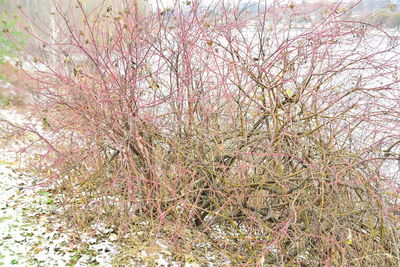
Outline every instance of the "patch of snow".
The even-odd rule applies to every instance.
[[[35,186],[39,180],[22,170],[21,158],[16,155],[15,151],[21,147],[22,143],[8,143],[6,148],[0,148],[0,265],[11,266],[26,266],[30,265],[41,266],[65,266],[74,262],[76,266],[86,266],[97,264],[104,266],[109,266],[113,256],[117,251],[115,245],[106,240],[97,240],[88,237],[80,244],[74,244],[72,237],[72,231],[63,223],[54,222],[50,211],[60,208],[54,197],[46,188]],[[8,110],[0,110],[0,116],[16,124],[22,124],[27,123],[27,119],[16,111]],[[106,232],[110,230],[103,227],[101,232]],[[95,253],[85,253],[93,250]],[[83,249],[86,244],[88,249]]]

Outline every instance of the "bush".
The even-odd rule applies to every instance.
[[[89,13],[78,0],[75,13],[64,12],[61,6],[57,7],[61,30],[56,41],[42,43],[32,63],[44,63],[48,69],[30,75],[38,86],[33,88],[36,100],[32,105],[32,114],[38,118],[38,123],[24,126],[39,137],[29,149],[41,149],[40,160],[36,159],[33,165],[54,182],[62,195],[67,215],[71,222],[82,227],[102,220],[114,225],[122,233],[146,229],[150,238],[170,238],[170,247],[187,254],[194,253],[204,256],[208,251],[200,244],[207,244],[235,264],[278,264],[387,265],[396,266],[399,262],[399,183],[398,72],[398,42],[368,25],[347,20],[347,13],[336,6],[324,7],[304,17],[308,26],[292,28],[290,23],[301,15],[297,5],[259,4],[257,13],[244,12],[241,6],[218,5],[206,7],[195,0],[168,10],[158,9],[146,14],[137,11],[136,5],[121,6],[104,4]]]

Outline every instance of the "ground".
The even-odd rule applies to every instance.
[[[41,185],[41,182],[35,173],[24,170],[23,162],[14,153],[9,151],[9,146],[0,149],[0,265],[7,266],[89,266],[94,265],[109,266],[113,255],[116,251],[114,242],[116,241],[110,229],[96,225],[98,239],[81,233],[78,234],[67,226],[65,222],[59,220],[58,215],[62,207],[57,198],[52,193],[51,187]],[[1,115],[12,119],[18,116],[14,111],[1,110]]]

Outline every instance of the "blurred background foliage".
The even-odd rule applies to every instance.
[[[0,13],[1,28],[0,37],[0,63],[3,63],[6,57],[12,57],[16,56],[18,49],[25,45],[25,41],[27,36],[20,30],[19,31],[17,23],[18,21],[18,15],[8,12],[8,10],[2,8],[2,10]],[[7,4],[7,0],[0,0],[0,6]]]

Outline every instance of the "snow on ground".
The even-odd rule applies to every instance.
[[[117,244],[118,238],[111,228],[101,224],[92,225],[93,234],[79,232],[73,229],[57,215],[61,212],[62,206],[51,186],[43,186],[43,181],[34,173],[24,169],[24,158],[15,153],[23,143],[11,143],[1,140],[2,135],[0,131],[0,262],[0,266],[41,266],[45,267],[58,266],[112,266],[113,256],[119,256],[120,250]],[[124,255],[129,257],[128,266],[183,266],[180,262],[174,260],[171,253],[161,240],[157,240],[155,246],[160,249],[150,250],[140,247],[136,255]],[[0,117],[4,118],[13,123],[20,124],[27,122],[23,115],[15,111],[0,109]],[[195,267],[202,265],[192,262],[183,265]],[[139,236],[140,233],[134,233],[133,236]],[[210,262],[210,267],[215,265]]]
[[[41,181],[32,174],[24,170],[19,157],[14,153],[9,151],[10,147],[15,150],[19,144],[14,143],[0,149],[0,265],[7,266],[99,266],[111,266],[112,257],[117,251],[113,236],[107,234],[106,229],[101,229],[103,233],[102,237],[97,239],[81,233],[77,237],[77,233],[68,227],[55,216],[61,207],[55,196],[51,193],[51,189],[38,186]],[[21,122],[23,117],[13,111],[0,110],[0,115],[6,117],[14,122]]]
[[[82,254],[83,246],[73,242],[71,232],[61,223],[54,222],[52,214],[57,213],[57,206],[51,193],[44,189],[34,185],[39,181],[27,173],[22,171],[19,167],[17,162],[13,161],[9,161],[2,155],[0,163],[0,265],[11,266],[9,265],[26,266],[32,265],[37,266],[64,266],[71,264],[77,263],[77,266],[89,266],[93,264],[100,264],[107,267],[115,250],[114,246],[109,241],[102,241],[97,244],[90,244],[85,251],[92,255],[86,255]],[[106,252],[98,255],[96,249]]]

